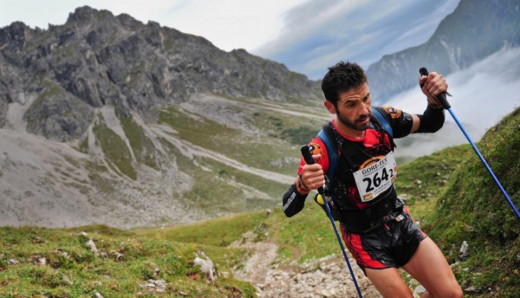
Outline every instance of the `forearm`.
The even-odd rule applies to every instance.
[[[294,185],[293,183],[288,191],[283,195],[283,210],[287,217],[290,217],[296,214],[302,210],[305,204],[305,200],[308,194],[308,190],[302,189],[301,180],[297,178]]]

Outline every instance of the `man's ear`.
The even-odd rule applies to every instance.
[[[325,99],[324,104],[328,111],[332,114],[337,114],[336,111],[336,109],[333,103],[327,100],[326,101]]]

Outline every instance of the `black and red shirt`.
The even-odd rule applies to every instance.
[[[393,159],[393,142],[389,134],[373,121],[370,128],[366,129],[364,138],[353,138],[343,134],[336,128],[336,118],[328,124],[334,132],[333,141],[338,150],[339,158],[334,175],[333,182],[329,187],[328,191],[335,203],[345,210],[351,211],[362,210],[378,203],[386,196],[396,196],[393,187],[393,180],[397,169],[385,163],[387,159]],[[399,138],[409,134],[412,126],[412,116],[399,110],[387,106],[383,108],[389,123],[392,126],[394,137]],[[328,174],[329,166],[329,158],[326,145],[319,137],[315,137],[309,144],[313,149],[313,154],[321,154],[321,158],[317,161],[322,167],[324,172]],[[302,167],[306,163],[302,160],[297,174],[302,174]],[[393,161],[395,166],[395,158]]]

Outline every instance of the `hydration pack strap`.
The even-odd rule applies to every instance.
[[[325,143],[329,161],[329,168],[326,175],[327,179],[327,184],[331,183],[333,179],[337,164],[338,164],[338,158],[339,158],[337,149],[331,139],[331,134],[326,131],[331,128],[327,125],[326,125],[318,132],[318,137]]]
[[[385,131],[392,137],[393,137],[393,130],[390,124],[386,118],[383,114],[379,107],[373,107],[372,110],[372,114],[379,120],[380,124]]]

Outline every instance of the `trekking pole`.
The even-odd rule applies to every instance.
[[[520,213],[514,203],[510,198],[498,179],[495,175],[490,167],[480,152],[467,133],[453,112],[449,103],[446,98],[446,93],[442,93],[437,95],[437,99],[441,102],[444,108],[448,110],[452,117],[455,121],[464,134],[474,150],[494,180],[497,185],[512,208],[516,214],[516,215],[520,220]],[[419,69],[420,74],[426,76],[428,75],[428,71],[424,66]]]
[[[328,201],[325,196],[324,192],[323,187],[319,187],[317,190],[319,194],[323,196],[324,200],[324,204],[326,212],[330,220],[334,230],[345,260],[356,288],[358,294],[360,298],[363,297],[359,287],[355,276],[349,261],[342,242],[336,227],[329,205]],[[308,164],[314,164],[314,160],[311,153],[308,145],[301,146],[301,151],[305,161]]]

